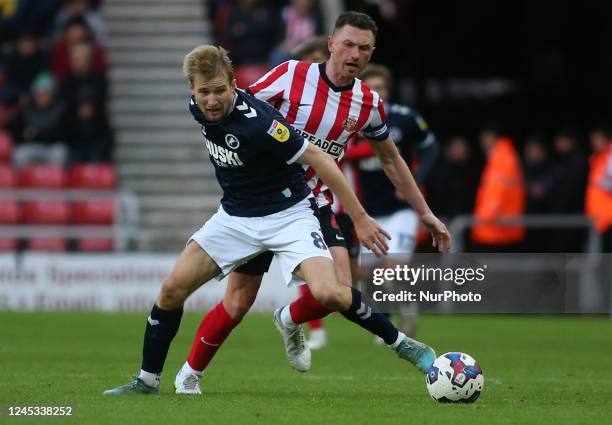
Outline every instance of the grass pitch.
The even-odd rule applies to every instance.
[[[175,396],[172,386],[175,373],[185,360],[200,314],[186,314],[169,354],[159,396],[103,397],[102,390],[127,382],[138,369],[146,314],[50,313],[26,313],[0,312],[0,405],[74,405],[75,414],[72,418],[0,419],[1,423],[104,424],[309,424],[499,424],[608,424],[612,419],[612,321],[606,318],[527,316],[425,316],[420,319],[419,338],[433,345],[439,354],[448,351],[463,351],[472,355],[480,362],[485,374],[485,387],[480,399],[474,405],[438,405],[427,394],[423,376],[385,347],[374,346],[370,335],[338,315],[327,320],[330,342],[328,348],[313,353],[313,369],[304,375],[290,369],[285,359],[281,339],[272,325],[271,315],[249,315],[230,337],[206,372],[201,397]]]

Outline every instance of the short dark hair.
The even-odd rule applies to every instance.
[[[297,46],[292,50],[292,54],[299,58],[302,58],[306,56],[310,55],[315,52],[320,52],[329,57],[330,53],[328,49],[327,38],[326,36],[318,36],[305,41]]]
[[[383,65],[369,63],[363,70],[359,76],[360,80],[365,80],[372,77],[380,77],[384,80],[387,90],[391,90],[392,86],[392,75],[390,69]]]
[[[348,11],[341,14],[336,20],[334,28],[334,32],[343,27],[347,25],[358,28],[364,30],[368,30],[372,32],[375,39],[377,34],[378,28],[375,21],[368,15],[360,12],[352,11]]]

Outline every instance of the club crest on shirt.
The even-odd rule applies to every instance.
[[[356,130],[357,126],[357,117],[351,116],[349,116],[349,117],[344,120],[343,120],[342,124],[344,128],[345,128],[347,132],[353,132]]]
[[[228,147],[232,149],[237,149],[240,145],[238,138],[232,134],[226,134],[225,139],[225,141]]]
[[[284,142],[288,140],[290,133],[288,129],[285,125],[281,123],[274,119],[270,127],[266,132],[279,142]]]

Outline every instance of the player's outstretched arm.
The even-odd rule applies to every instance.
[[[336,163],[329,155],[310,143],[306,150],[297,161],[303,164],[307,164],[313,167],[318,175],[325,183],[340,199],[344,205],[355,226],[356,232],[360,242],[370,249],[377,255],[383,254],[388,251],[388,246],[386,242],[390,238],[387,232],[379,226],[377,222],[368,215],[345,179]]]
[[[397,149],[390,135],[387,139],[381,142],[370,142],[379,159],[386,174],[395,187],[410,204],[418,214],[423,223],[431,233],[433,238],[433,245],[440,251],[449,251],[452,242],[450,234],[445,225],[433,214],[419,189],[409,168]]]

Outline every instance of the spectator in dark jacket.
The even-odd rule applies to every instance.
[[[32,33],[22,33],[17,40],[15,51],[6,58],[6,89],[2,97],[6,103],[17,103],[24,105],[35,77],[42,71],[48,67],[47,58],[44,52],[40,48],[39,39]]]
[[[70,52],[70,64],[72,71],[66,77],[62,83],[61,88],[62,97],[66,102],[70,114],[75,113],[80,99],[87,98],[98,104],[102,108],[106,108],[107,89],[105,76],[96,72],[93,67],[92,58],[93,51],[91,44],[85,43],[74,45]]]
[[[546,181],[551,172],[552,165],[550,159],[548,151],[543,141],[539,137],[535,136],[528,139],[525,143],[523,150],[523,167],[525,180],[527,199],[526,214],[544,214],[548,213],[551,207],[550,194],[546,186]],[[527,235],[525,243],[526,252],[550,252],[552,245],[553,247],[556,232],[549,229],[527,228]]]
[[[232,59],[235,66],[265,64],[269,54],[284,38],[284,26],[279,11],[273,7],[265,0],[239,0],[222,6],[218,9],[215,19],[215,35],[218,42],[232,53]]]
[[[471,150],[469,145],[463,137],[454,137],[444,146],[443,155],[435,165],[428,177],[426,189],[427,196],[432,209],[440,216],[450,219],[457,215],[471,213],[474,205],[476,189],[478,181],[478,175],[473,163]]]
[[[32,102],[25,107],[22,118],[23,122],[23,132],[13,155],[13,161],[16,167],[22,167],[34,163],[52,163],[64,165],[67,154],[67,149],[64,142],[65,138],[63,123],[64,109],[62,104],[55,95],[55,86],[52,76],[48,73],[41,73],[34,81],[32,89]]]
[[[72,115],[68,116],[67,123],[67,139],[70,150],[70,163],[109,161],[113,143],[112,139],[112,135],[106,115],[102,109],[101,104],[84,92],[82,98],[78,99],[75,109],[71,111]]]
[[[545,189],[550,198],[550,212],[560,214],[582,214],[584,207],[585,190],[587,181],[588,167],[587,159],[580,147],[580,136],[577,130],[572,128],[567,128],[557,133],[554,139],[554,151],[556,155],[556,159],[550,173],[544,182]],[[583,252],[584,232],[579,230],[562,229],[557,235],[554,247],[556,252]]]

